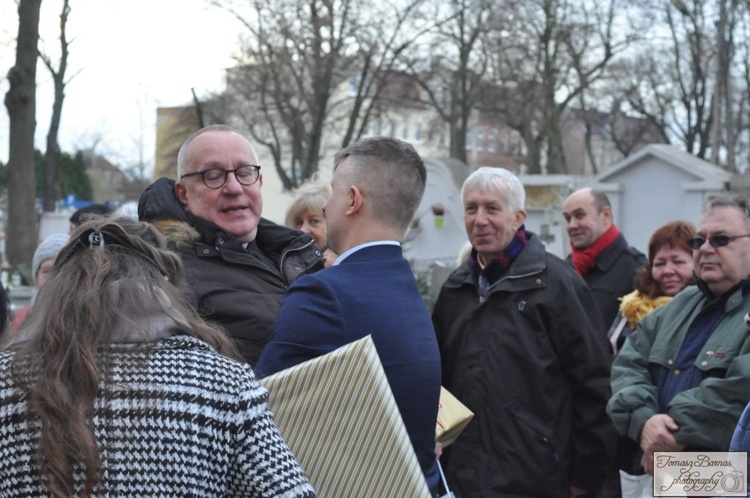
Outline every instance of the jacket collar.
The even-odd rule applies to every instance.
[[[596,260],[595,266],[602,272],[607,272],[610,268],[616,264],[620,255],[628,247],[627,242],[621,233],[614,241],[614,242],[600,253]]]
[[[515,260],[502,276],[499,281],[515,278],[537,273],[542,271],[546,268],[545,257],[546,250],[543,244],[534,233],[527,230],[526,232],[528,239],[527,244]],[[472,267],[468,262],[464,262],[458,269],[453,272],[446,282],[446,286],[457,287],[464,284],[477,286],[477,278],[472,272]]]
[[[738,291],[741,291],[740,295],[743,296],[750,294],[750,277],[744,279],[735,285],[726,292],[720,296],[715,296],[708,287],[708,285],[693,272],[693,276],[696,281],[696,285],[706,300],[710,302],[718,299],[727,300]]]

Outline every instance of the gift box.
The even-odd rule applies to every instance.
[[[269,392],[269,405],[281,434],[303,468],[320,498],[431,497],[425,480],[371,337],[367,336],[327,354],[264,378],[260,382]]]
[[[447,447],[455,441],[474,416],[474,413],[465,406],[446,389],[441,386],[440,400],[436,428],[436,441],[442,444],[443,447]]]

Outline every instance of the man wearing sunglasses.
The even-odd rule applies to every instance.
[[[249,141],[229,126],[212,125],[195,132],[183,144],[178,153],[178,181],[161,178],[145,191],[139,202],[139,219],[152,222],[165,233],[182,256],[188,283],[194,295],[194,304],[205,317],[222,325],[233,338],[244,358],[254,366],[271,335],[272,326],[286,289],[298,276],[322,269],[321,254],[310,235],[278,225],[262,218],[262,175],[257,154]]]
[[[750,397],[750,336],[742,318],[750,308],[750,226],[747,200],[726,194],[708,200],[695,237],[689,241],[692,251],[697,285],[687,287],[669,303],[640,320],[637,332],[630,336],[614,362],[612,373],[612,397],[608,405],[608,411],[618,431],[639,443],[643,453],[641,464],[645,472],[653,474],[653,452],[658,451],[727,451],[735,425]]]

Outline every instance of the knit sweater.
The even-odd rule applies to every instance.
[[[267,392],[256,381],[250,367],[221,356],[206,344],[192,337],[177,335],[168,337],[152,345],[150,355],[145,354],[148,346],[137,342],[111,345],[111,380],[102,383],[93,411],[92,423],[100,452],[102,475],[91,496],[312,497],[315,493],[295,459],[277,431],[267,406]],[[49,496],[43,488],[36,461],[41,426],[36,419],[27,420],[27,396],[13,386],[10,371],[13,353],[0,350],[0,498]],[[77,496],[81,491],[82,473],[74,475]]]

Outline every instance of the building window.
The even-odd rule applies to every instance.
[[[484,148],[484,133],[482,130],[478,130],[476,134],[476,150],[481,152]]]
[[[495,153],[497,149],[497,130],[493,129],[489,131],[488,138],[488,151],[492,153]]]
[[[371,134],[371,124],[369,120],[367,121],[366,121],[362,129],[363,130],[362,133],[363,136],[370,136]]]
[[[466,132],[465,145],[465,149],[467,150],[471,150],[472,148],[472,136],[471,129],[467,128]]]
[[[403,140],[408,140],[409,138],[409,124],[408,120],[404,120],[403,123],[402,128],[402,136]]]
[[[422,142],[422,126],[419,122],[415,127],[414,140],[415,142],[420,143]]]
[[[501,132],[500,143],[500,152],[504,154],[508,153],[510,146],[510,132],[506,129]]]
[[[383,134],[383,123],[382,119],[379,118],[377,121],[377,136],[382,136]]]
[[[395,137],[396,135],[397,123],[395,119],[391,119],[390,122],[390,135],[391,137]]]

